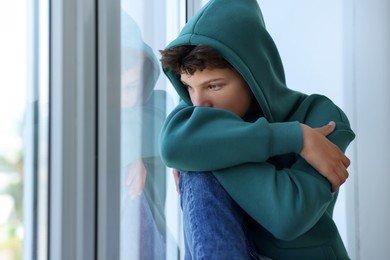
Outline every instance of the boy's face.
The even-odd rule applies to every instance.
[[[251,91],[239,73],[233,69],[225,68],[227,69],[206,69],[202,71],[196,71],[193,75],[187,74],[181,74],[181,80],[187,88],[189,95],[194,106],[198,106],[213,107],[228,110],[236,114],[242,118],[248,110],[251,103]]]
[[[133,107],[139,102],[141,98],[142,82],[142,66],[134,66],[134,67],[122,73],[121,78],[121,104],[123,108],[126,107]]]

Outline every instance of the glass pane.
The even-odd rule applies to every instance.
[[[48,49],[47,39],[48,31],[48,1],[0,1],[0,29],[4,38],[0,42],[0,71],[2,71],[0,79],[0,112],[1,123],[0,128],[0,259],[45,259],[47,248],[46,238],[47,230],[47,169],[47,154],[48,134],[47,130],[48,114],[48,69],[47,65]]]
[[[27,10],[25,1],[0,1],[0,30],[2,33],[2,39],[0,42],[0,69],[1,73],[0,82],[0,116],[1,120],[0,131],[0,259],[22,259],[23,226],[23,212],[22,208],[23,186],[23,136],[24,110],[26,98],[27,66],[26,42],[27,32],[27,22],[26,18]]]
[[[168,41],[177,34],[185,15],[183,1],[165,1],[157,0],[139,1],[123,0],[122,3],[121,18],[121,164],[121,226],[120,247],[121,259],[178,259],[180,255],[180,247],[182,239],[180,224],[180,210],[178,202],[178,197],[172,176],[161,160],[159,154],[158,139],[160,130],[167,114],[177,102],[176,98],[162,72],[160,67],[158,50],[164,48]]]

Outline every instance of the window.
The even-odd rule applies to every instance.
[[[0,129],[0,259],[40,258],[45,256],[47,249],[46,237],[47,229],[47,156],[48,138],[47,134],[48,116],[48,21],[47,1],[21,1],[1,2],[0,7],[1,30],[4,38],[0,44],[0,68],[2,72],[1,80],[0,109],[2,124]]]
[[[159,1],[155,0],[143,2],[122,1],[121,10],[121,27],[120,40],[121,50],[120,57],[121,61],[120,116],[120,202],[120,259],[178,259],[182,254],[180,247],[182,242],[178,198],[171,175],[161,160],[159,153],[158,140],[159,133],[166,116],[177,102],[176,96],[170,87],[161,70],[158,50],[163,48],[168,43],[169,39],[175,37],[184,21],[184,6],[182,1]],[[153,10],[147,7],[153,5]]]

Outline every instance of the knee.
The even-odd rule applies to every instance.
[[[181,196],[181,200],[186,202],[191,201],[196,201],[200,203],[218,206],[228,205],[235,204],[232,199],[215,177],[212,172],[182,172],[180,175],[179,184],[179,188]]]
[[[180,192],[183,192],[183,189],[188,189],[204,191],[205,190],[215,189],[215,187],[220,185],[219,183],[211,172],[200,172],[187,171],[183,172],[180,172],[179,182],[179,186]]]

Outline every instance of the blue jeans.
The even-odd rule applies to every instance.
[[[185,260],[215,259],[217,260],[230,259],[237,259],[241,260],[250,259],[257,259],[254,247],[247,237],[245,220],[248,216],[232,199],[226,192],[211,172],[181,172],[179,180],[179,186],[181,197],[181,205],[183,213],[184,236],[185,242]]]

